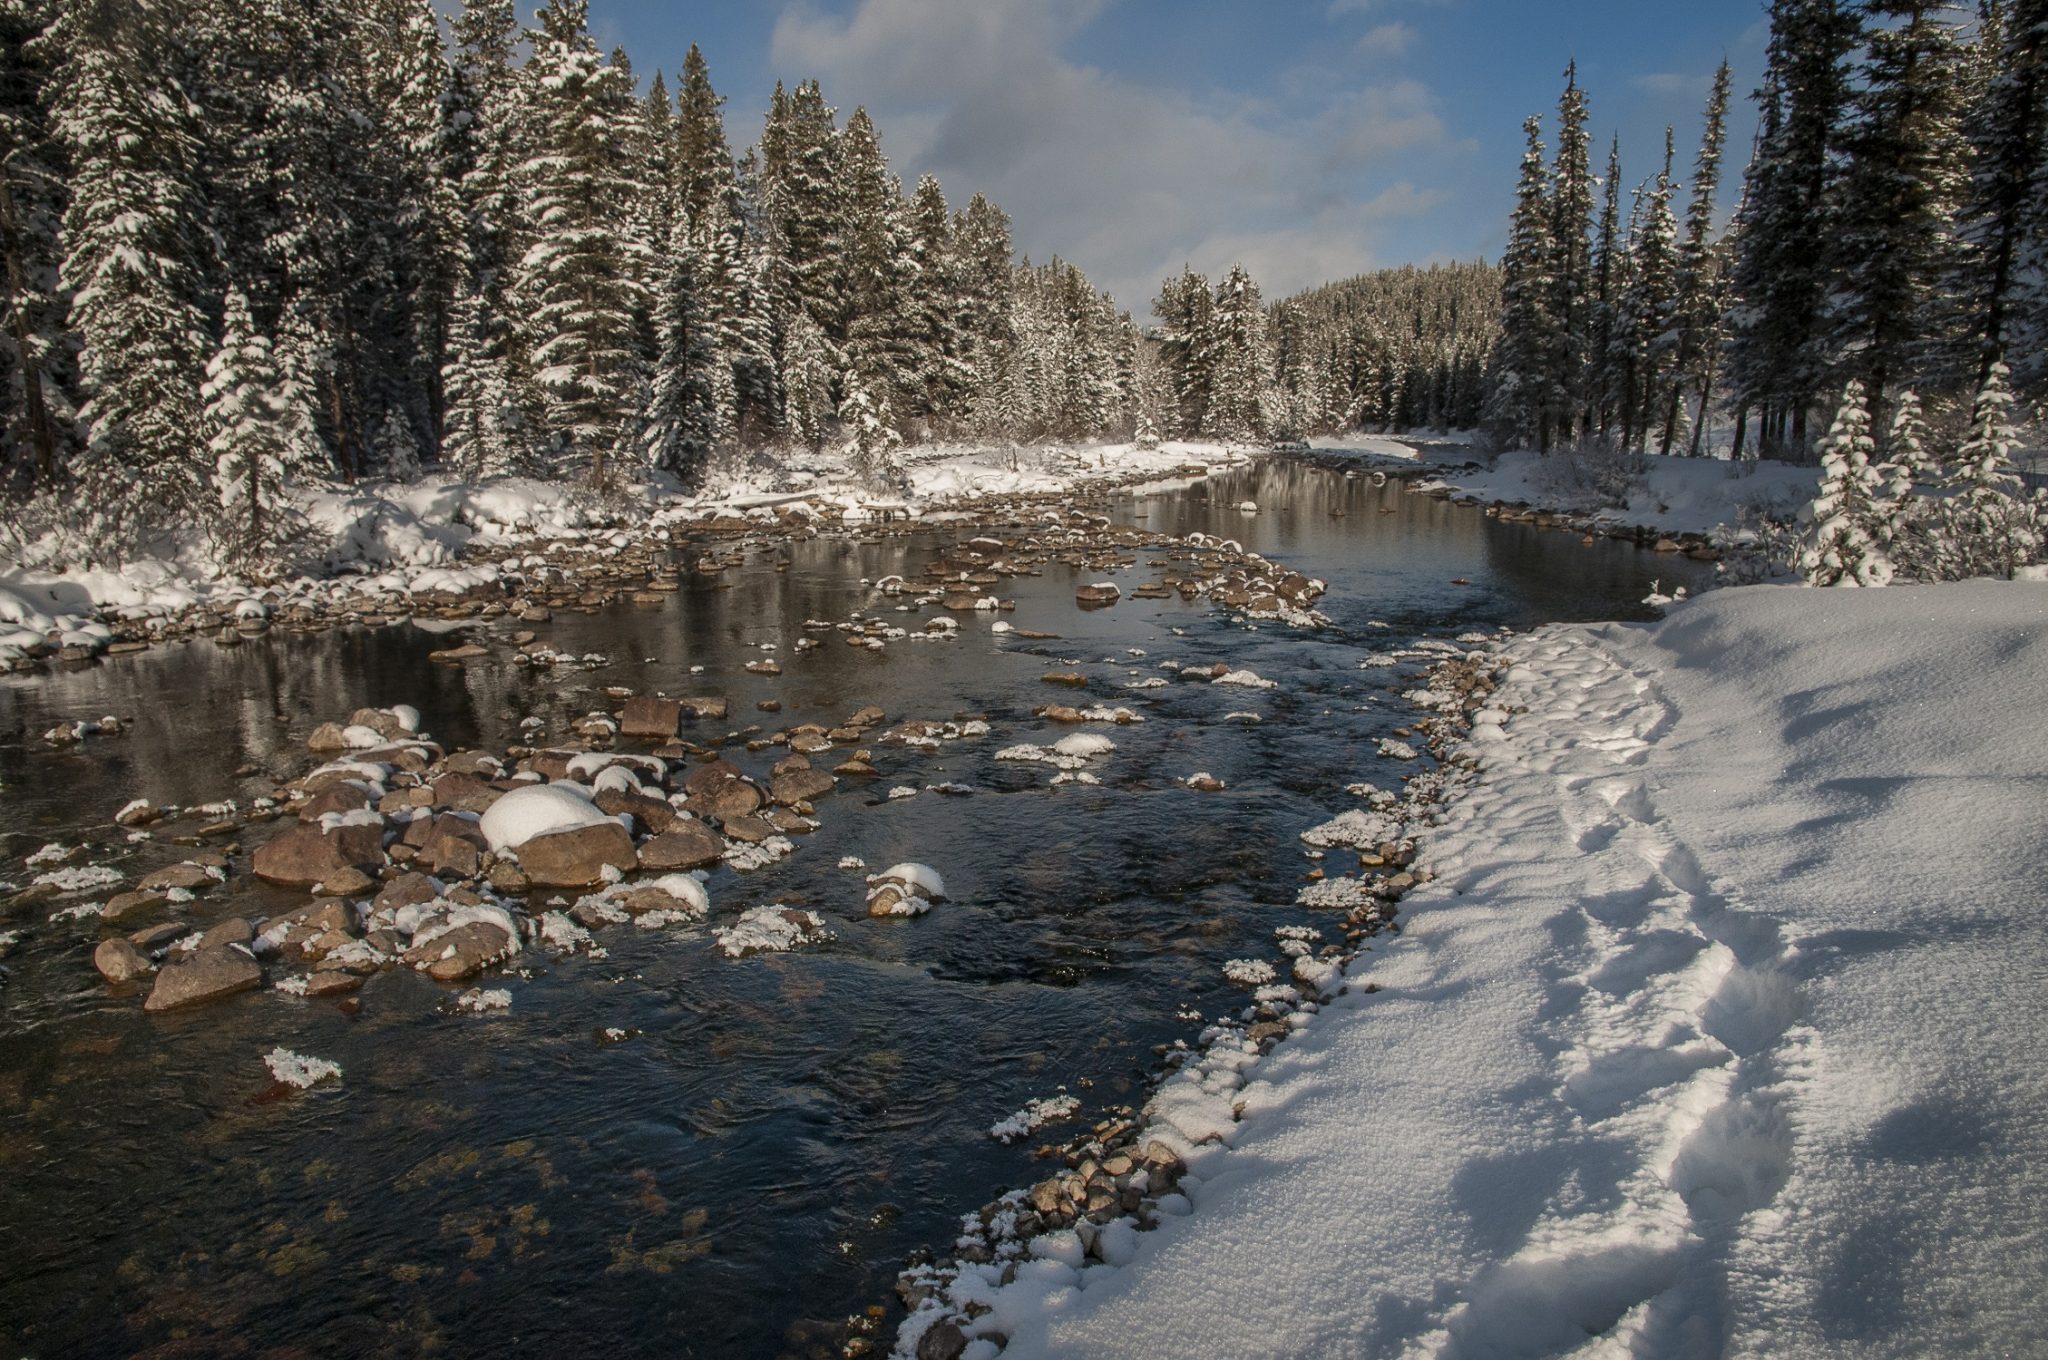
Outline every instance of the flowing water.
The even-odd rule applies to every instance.
[[[1400,699],[1424,665],[1360,666],[1413,640],[1563,619],[1638,617],[1651,580],[1698,586],[1704,568],[1604,541],[1592,545],[1337,472],[1271,460],[1186,490],[1118,499],[1116,517],[1157,531],[1225,536],[1329,582],[1327,630],[1246,626],[1201,602],[1128,598],[1153,572],[1142,550],[1114,609],[1078,611],[1069,568],[1003,582],[1016,626],[1060,635],[1028,642],[968,618],[957,641],[791,652],[805,622],[894,609],[862,581],[918,573],[955,531],[866,544],[831,538],[775,545],[718,578],[690,575],[668,603],[559,614],[547,634],[560,650],[607,657],[598,668],[533,672],[495,660],[459,670],[426,662],[451,636],[402,625],[220,646],[197,641],[46,676],[0,680],[0,879],[28,880],[22,859],[46,842],[89,840],[132,877],[183,852],[109,824],[131,797],[180,806],[255,795],[307,767],[306,733],[365,704],[414,703],[440,743],[503,750],[531,715],[556,734],[615,687],[729,695],[734,727],[834,721],[870,702],[900,719],[986,717],[994,732],[931,752],[878,748],[879,781],[842,781],[792,858],[752,874],[714,873],[707,926],[605,932],[609,958],[522,956],[507,1014],[454,1015],[445,988],[402,971],[372,978],[356,1013],[267,991],[160,1016],[102,985],[88,958],[99,931],[40,906],[0,926],[22,935],[0,978],[0,1349],[10,1356],[548,1354],[768,1356],[821,1353],[848,1316],[884,1299],[906,1252],[950,1245],[960,1213],[1047,1173],[1032,1145],[995,1143],[989,1125],[1060,1087],[1082,1099],[1082,1120],[1145,1097],[1159,1044],[1194,1037],[1188,1007],[1214,1017],[1243,1003],[1219,970],[1230,957],[1273,957],[1276,926],[1334,924],[1292,904],[1308,867],[1296,835],[1352,805],[1346,783],[1400,781],[1377,743],[1416,715]],[[1139,710],[1146,722],[1112,729],[1099,787],[1048,788],[1051,769],[992,760],[1001,747],[1062,736],[1030,709],[1078,697],[1039,680],[1048,670],[1084,671],[1092,700]],[[836,938],[795,953],[725,960],[709,931],[744,908],[777,899],[819,911]],[[849,854],[875,867],[919,859],[943,872],[952,899],[917,921],[869,921]],[[339,1062],[342,1080],[275,1100],[260,1055],[277,1045]],[[196,918],[287,909],[305,899],[241,879],[193,907]],[[1279,686],[1255,692],[1179,679],[1164,661],[1251,668]],[[56,751],[38,737],[60,719],[127,718],[129,732]],[[889,788],[947,782],[976,792],[887,800]],[[771,679],[741,669],[767,643],[787,672]],[[1228,790],[1198,795],[1177,782],[1206,769]],[[756,774],[775,758],[731,745],[728,755]]]

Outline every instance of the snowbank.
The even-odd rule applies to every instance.
[[[1189,1162],[1193,1215],[1139,1236],[1131,1269],[1037,1261],[995,1305],[1012,1356],[1177,1354],[1192,1336],[1217,1355],[1599,1355],[2023,1354],[2048,1330],[2048,1053],[2048,937],[2039,926],[2048,859],[2048,736],[2032,709],[2048,678],[2048,587],[1979,582],[1871,592],[1764,588],[1715,592],[1654,625],[1550,628],[1520,642],[1498,708],[1523,714],[1473,729],[1482,780],[1425,847],[1437,879],[1406,899],[1403,932],[1353,967],[1350,991],[1248,1074],[1242,1118]]]
[[[1528,450],[1501,454],[1490,470],[1454,471],[1421,483],[1423,487],[1444,487],[1491,503],[1524,504],[1562,512],[1596,512],[1595,519],[1623,526],[1646,527],[1667,534],[1709,534],[1718,527],[1735,525],[1752,508],[1778,520],[1790,520],[1816,493],[1819,469],[1765,460],[1738,462],[1709,458],[1646,456],[1644,473],[1618,507],[1572,481],[1564,472],[1564,460]]]

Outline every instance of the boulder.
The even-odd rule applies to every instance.
[[[322,895],[332,897],[346,897],[366,893],[375,887],[377,880],[363,870],[350,866],[339,869],[316,887],[315,891]]]
[[[671,699],[638,696],[628,700],[620,716],[620,735],[628,738],[664,741],[678,736],[683,710],[682,702]]]
[[[331,880],[346,868],[371,873],[385,865],[382,822],[344,825],[325,832],[316,824],[298,822],[256,849],[251,867],[258,877],[284,886],[309,887]]]
[[[227,945],[203,947],[184,959],[167,964],[160,973],[144,1008],[152,1012],[208,1002],[257,987],[261,984],[262,970],[253,957],[241,950]]]
[[[691,819],[678,819],[670,829],[652,838],[639,847],[638,858],[641,867],[650,871],[665,873],[691,870],[716,864],[722,858],[725,847],[721,838],[702,822]]]
[[[443,832],[436,835],[417,855],[414,862],[443,877],[464,878],[472,877],[481,871],[483,852],[471,837],[451,832]]]
[[[453,928],[406,952],[401,961],[410,966],[422,969],[437,981],[449,982],[466,980],[512,953],[512,942],[501,927],[488,921],[471,921]]]
[[[785,807],[801,802],[809,802],[831,791],[835,782],[831,775],[811,769],[789,770],[775,776],[770,785],[770,800]]]
[[[168,899],[156,892],[138,890],[122,892],[109,899],[102,908],[101,919],[104,924],[117,925],[125,923],[150,913],[165,905]]]
[[[606,820],[582,827],[535,836],[518,847],[519,865],[532,885],[545,888],[591,887],[604,883],[606,865],[626,872],[637,868],[638,862],[630,835],[618,822]]]
[[[751,815],[740,815],[724,818],[722,825],[724,833],[733,840],[748,844],[759,844],[777,833],[775,826],[762,818]]]
[[[308,750],[318,753],[333,753],[347,750],[349,746],[342,724],[327,722],[318,725],[307,738]]]
[[[395,909],[432,901],[440,896],[440,889],[433,879],[423,873],[409,872],[390,880],[377,894],[372,905],[375,910]]]
[[[697,719],[724,720],[728,714],[728,702],[722,697],[688,697],[679,701],[684,712]]]
[[[503,791],[471,774],[451,772],[438,777],[431,786],[433,806],[441,810],[481,814],[486,811],[503,795]]]
[[[303,995],[309,999],[351,993],[361,989],[363,983],[362,978],[345,971],[334,970],[314,973],[307,978]]]
[[[127,939],[116,937],[102,941],[95,950],[93,957],[94,966],[109,983],[118,984],[129,983],[153,970],[153,964]]]
[[[174,889],[194,890],[209,887],[221,880],[205,867],[187,861],[158,869],[140,879],[137,884],[137,891],[159,893]]]
[[[652,833],[658,833],[668,830],[678,818],[677,810],[664,799],[609,788],[598,791],[595,801],[600,811],[610,816],[625,814],[633,817],[637,825]]]

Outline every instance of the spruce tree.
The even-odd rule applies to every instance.
[[[529,303],[536,379],[547,395],[549,420],[575,458],[587,462],[593,484],[608,482],[607,458],[619,442],[629,413],[639,399],[643,370],[638,343],[638,319],[643,313],[646,246],[624,229],[639,186],[620,172],[631,165],[629,138],[637,109],[622,73],[602,60],[586,29],[586,0],[551,0],[531,37],[535,51],[524,73],[533,155],[521,172],[529,192],[533,239],[521,263],[521,292]]]
[[[1955,227],[1963,203],[1968,157],[1960,126],[1961,61],[1953,28],[1938,16],[1947,6],[1937,0],[1864,0],[1868,53],[1845,141],[1848,161],[1838,189],[1830,256],[1836,276],[1830,322],[1844,372],[1861,378],[1875,403],[1900,382],[1954,381],[1969,358],[1962,356],[1943,286],[1963,273],[1966,248]]]
[[[1208,411],[1209,431],[1228,441],[1242,442],[1264,440],[1270,422],[1267,388],[1270,363],[1266,330],[1266,315],[1257,286],[1241,264],[1234,266],[1217,286],[1214,308],[1209,321],[1206,349],[1212,357],[1211,392]]]
[[[1587,404],[1582,419],[1582,428],[1607,436],[1613,419],[1618,384],[1615,369],[1615,344],[1621,317],[1621,304],[1629,276],[1620,206],[1621,171],[1618,136],[1612,140],[1602,190],[1602,205],[1593,260],[1594,295],[1592,300]]]
[[[1574,426],[1585,407],[1592,347],[1594,285],[1592,264],[1593,190],[1590,167],[1586,99],[1576,80],[1576,62],[1566,70],[1566,87],[1559,106],[1559,144],[1553,172],[1550,201],[1553,250],[1550,311],[1554,333],[1554,348],[1549,361],[1543,425],[1547,439],[1569,444],[1575,436]]]
[[[1694,172],[1684,240],[1678,256],[1676,314],[1679,333],[1660,443],[1660,452],[1669,455],[1678,439],[1689,393],[1698,400],[1691,452],[1698,455],[1712,392],[1721,336],[1723,261],[1713,242],[1714,217],[1725,137],[1725,122],[1731,87],[1731,70],[1725,60],[1717,73],[1707,106],[1703,137]]]
[[[2042,306],[2043,239],[2048,227],[2048,83],[2048,0],[2014,0],[2011,9],[1991,8],[1978,43],[1991,67],[1986,86],[1967,120],[1974,166],[1964,218],[1964,233],[1974,250],[1978,267],[1965,283],[1970,311],[1965,325],[1977,348],[1975,380],[1981,388],[1995,362],[2005,361],[2019,376],[2022,388],[2031,389],[2048,377],[2048,364],[2039,353],[2048,336]]]
[[[682,220],[674,225],[666,255],[666,275],[658,298],[655,324],[660,348],[653,375],[646,448],[649,464],[689,484],[699,479],[718,430],[719,413],[712,381],[721,364],[700,297],[704,268],[697,243]],[[724,371],[729,385],[732,373],[728,365]]]
[[[1552,433],[1549,421],[1553,356],[1559,351],[1554,270],[1556,256],[1540,119],[1532,116],[1523,125],[1527,142],[1507,244],[1502,260],[1502,329],[1495,353],[1486,422],[1496,447],[1532,447],[1547,451]]]
[[[1819,493],[1807,511],[1810,522],[1799,556],[1799,568],[1811,586],[1885,586],[1894,576],[1881,522],[1884,481],[1872,463],[1874,445],[1870,435],[1870,417],[1861,383],[1849,381],[1831,429],[1818,448],[1822,473]]]
[[[204,289],[203,204],[194,173],[200,147],[193,103],[176,82],[169,62],[179,16],[157,0],[93,0],[68,6],[43,42],[60,55],[53,117],[72,167],[71,196],[64,216],[62,284],[72,295],[71,321],[82,344],[79,362],[86,399],[79,413],[87,439],[79,464],[88,541],[114,561],[146,528],[205,507],[209,471],[204,462],[201,386],[210,349]]]
[[[725,101],[712,87],[706,62],[694,42],[686,55],[677,93],[679,107],[674,126],[675,143],[671,156],[676,191],[681,209],[692,223],[700,226],[713,220],[715,209],[728,219],[736,217],[739,210],[734,164],[728,145],[721,110]]]
[[[52,12],[39,0],[0,0],[0,377],[7,395],[4,428],[0,428],[0,493],[54,488],[76,455],[76,367],[66,323],[68,300],[58,278],[63,252],[59,237],[66,199],[68,167],[52,126],[47,45],[41,41]]]
[[[1832,183],[1849,91],[1846,61],[1858,30],[1840,0],[1772,0],[1768,65],[1762,92],[1760,138],[1747,173],[1733,286],[1742,303],[1731,320],[1726,368],[1739,405],[1757,410],[1761,447],[1769,454],[1804,451],[1808,413],[1827,379],[1827,347],[1822,319],[1830,285],[1825,262],[1830,258]]]
[[[914,305],[914,288],[920,283],[898,180],[888,169],[872,122],[864,108],[856,108],[840,136],[836,170],[840,199],[840,294],[845,302],[846,333],[844,355],[850,372],[881,407],[902,420],[923,406],[920,388],[926,361],[917,341],[922,319]]]
[[[2042,550],[2044,523],[2037,503],[2028,501],[2010,455],[2020,442],[2012,417],[2013,398],[2008,388],[2009,371],[2003,363],[1995,363],[1973,402],[1969,433],[1958,450],[1945,478],[1948,493],[1941,505],[1944,576],[1952,580],[1980,576],[2011,577],[2018,567],[2036,561]]]
[[[1621,446],[1633,450],[1642,450],[1652,427],[1660,421],[1659,400],[1672,376],[1678,351],[1678,254],[1672,166],[1674,152],[1671,130],[1666,130],[1664,165],[1656,179],[1639,200],[1640,214],[1631,238],[1630,283],[1623,297],[1623,336],[1626,347],[1626,386],[1622,406]]]
[[[223,305],[223,341],[208,365],[202,390],[217,502],[213,534],[227,564],[246,571],[277,567],[280,553],[299,527],[299,516],[284,491],[288,480],[324,471],[327,459],[309,417],[309,408],[287,368],[277,363],[270,340],[255,328],[246,297],[231,287]]]

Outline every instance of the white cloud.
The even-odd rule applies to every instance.
[[[875,116],[893,165],[908,180],[927,170],[940,176],[955,205],[980,189],[1012,213],[1017,247],[1039,261],[1059,252],[1143,319],[1161,279],[1185,263],[1214,277],[1241,258],[1271,297],[1385,263],[1374,249],[1375,225],[1433,202],[1430,190],[1393,178],[1394,153],[1453,150],[1431,91],[1417,80],[1332,89],[1310,113],[1293,113],[1239,94],[1150,86],[1067,58],[1062,47],[1100,12],[1103,0],[863,0],[844,18],[805,9],[786,12],[775,26],[771,52],[778,70],[819,77],[828,99],[845,107],[864,103]]]
[[[1417,31],[1406,22],[1394,21],[1373,27],[1358,40],[1357,49],[1361,55],[1377,58],[1397,58],[1405,56],[1411,51],[1418,37]]]

